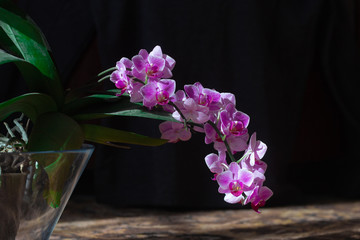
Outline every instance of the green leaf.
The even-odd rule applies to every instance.
[[[62,196],[65,184],[71,172],[72,168],[72,164],[76,157],[76,154],[56,152],[52,153],[45,153],[47,154],[40,153],[36,153],[32,155],[32,161],[35,161],[39,164],[35,171],[34,180],[33,184],[38,184],[37,181],[44,181],[42,180],[45,176],[48,180],[48,184],[44,187],[43,194],[42,192],[44,198],[51,207],[56,208],[60,205],[60,201]]]
[[[49,93],[50,96],[52,93],[51,91],[47,91],[47,88],[49,88],[48,83],[49,83],[48,78],[41,73],[38,68],[32,64],[19,57],[15,56],[4,51],[0,49],[0,64],[13,63],[17,64],[16,65],[22,73],[24,79],[28,81],[27,82],[30,87],[30,89],[36,92]],[[59,105],[63,102],[57,102]],[[54,96],[56,97],[56,94],[51,95]]]
[[[26,61],[20,58],[15,56],[8,53],[7,53],[1,49],[0,50],[0,65],[3,64],[11,62],[26,62]]]
[[[104,118],[114,116],[119,116],[138,117],[154,119],[158,120],[171,121],[176,121],[171,115],[171,113],[164,111],[161,107],[152,109],[151,111],[144,107],[139,103],[134,103],[130,102],[128,97],[117,97],[112,95],[104,94],[98,94],[96,95],[88,96],[68,104],[64,106],[64,111],[70,115],[77,120],[88,120],[100,118]]]
[[[44,168],[48,176],[49,182],[49,188],[43,192],[43,196],[51,207],[56,208],[60,205],[60,202],[65,184],[70,174],[71,170],[72,163],[76,157],[75,155],[63,154],[59,153],[55,161],[49,165]]]
[[[0,9],[0,45],[11,54],[17,55],[17,57],[34,66],[39,71],[35,71],[27,64],[17,64],[31,91],[46,93],[54,97],[54,98],[59,105],[63,102],[63,89],[55,66],[49,53],[48,45],[42,33],[30,18],[26,18],[2,7],[5,4],[1,4]],[[23,62],[18,60],[12,62],[19,63]]]
[[[40,115],[34,125],[31,133],[29,137],[28,150],[31,151],[37,151],[60,150],[79,149],[83,143],[84,139],[83,131],[78,123],[74,120],[68,116],[62,113],[58,112],[51,112]]]
[[[100,83],[96,81],[94,82],[92,82],[73,89],[67,89],[66,92],[65,99],[65,103],[69,103],[77,100],[85,96],[89,95],[89,92],[93,91],[97,91],[100,87],[101,89],[101,83]]]
[[[10,63],[15,63],[22,73],[22,74],[27,81],[31,87],[30,88],[35,92],[39,92],[52,94],[51,91],[47,91],[47,88],[49,88],[52,86],[48,86],[49,81],[48,80],[34,65],[28,62],[27,62],[23,59],[10,54],[0,49],[0,66],[1,64]],[[61,97],[57,99],[60,101],[56,102],[60,105],[62,104],[62,100],[59,100],[63,98]],[[56,97],[56,94],[51,95],[54,96]]]
[[[7,35],[5,31],[1,28],[0,29],[0,47],[5,48],[5,50],[12,53],[18,57],[22,56],[21,55],[21,53],[17,47]]]
[[[71,102],[65,103],[62,110],[69,115],[74,115],[79,113],[79,111],[81,112],[85,112],[92,108],[93,106],[105,103],[104,105],[106,105],[106,103],[114,102],[119,100],[119,98],[113,95],[105,94],[93,94],[95,95],[86,96],[82,98],[77,98]]]
[[[93,142],[112,146],[116,143],[120,143],[133,144],[147,146],[159,146],[163,144],[167,143],[167,141],[162,139],[153,138],[134,133],[115,129],[97,125],[89,124],[82,124],[81,126],[83,130],[86,140]]]
[[[34,125],[29,138],[28,147],[28,151],[58,151],[65,150],[80,149],[84,141],[83,132],[79,124],[67,115],[59,112],[52,112],[40,115]],[[72,163],[76,156],[76,154],[61,153],[49,153],[45,155],[40,153],[38,154],[32,155],[32,159],[38,162],[43,170],[46,174],[48,176],[49,182],[48,188],[44,190],[43,195],[49,205],[55,208],[59,206],[63,191],[64,185],[71,171]]]
[[[13,113],[18,112],[24,113],[28,117],[35,123],[39,116],[47,112],[57,111],[57,105],[51,97],[45,94],[39,93],[29,93],[11,99],[4,102],[0,103],[0,121],[2,121],[6,118]]]

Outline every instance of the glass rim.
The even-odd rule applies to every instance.
[[[95,148],[95,146],[91,144],[85,143],[83,144],[82,144],[81,148],[77,149],[59,150],[52,150],[38,151],[34,151],[16,152],[0,152],[0,156],[3,155],[15,155],[13,154],[20,155],[27,155],[38,154],[63,153],[78,153],[88,151],[93,151]]]

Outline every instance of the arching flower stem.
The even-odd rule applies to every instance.
[[[209,120],[209,121],[206,122],[211,125],[218,135],[220,136],[226,147],[228,155],[230,158],[232,162],[236,162],[235,158],[232,153],[231,150],[231,149],[227,141],[225,136],[224,136],[213,122]],[[188,127],[187,124],[195,126],[203,127],[203,125],[190,122],[188,122],[184,115],[181,111],[173,102],[169,102],[169,105],[173,106],[179,113],[181,117],[184,121],[184,127],[186,128]]]
[[[187,122],[188,124],[187,120],[179,108],[174,103],[170,101],[168,104],[172,106],[176,109],[177,113],[178,111],[181,117],[184,121],[184,126],[187,130]]]
[[[147,84],[142,81],[142,80],[135,78],[131,78],[131,80],[133,80],[135,82],[141,83],[141,84],[145,85]]]

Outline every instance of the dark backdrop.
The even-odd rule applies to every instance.
[[[359,156],[356,149],[359,145],[359,92],[360,66],[359,37],[359,8],[357,0],[273,0],[269,1],[239,0],[235,1],[223,0],[172,1],[158,0],[95,0],[61,1],[19,0],[18,2],[40,26],[47,37],[65,84],[70,87],[77,86],[89,81],[100,71],[113,66],[122,56],[133,57],[142,47],[150,51],[156,45],[161,45],[164,52],[176,59],[177,63],[173,72],[179,90],[183,85],[200,81],[204,86],[224,92],[234,92],[237,97],[237,108],[251,115],[250,132],[256,131],[259,138],[267,144],[269,148],[264,160],[269,164],[266,183],[275,193],[269,205],[306,203],[321,199],[339,199],[358,198],[360,194]],[[211,176],[204,162],[204,157],[214,150],[203,143],[203,135],[196,135],[188,142],[154,148],[132,146],[131,150],[113,149],[99,146],[75,193],[93,195],[101,202],[121,206],[193,207],[229,207],[217,192],[217,184],[210,180]],[[128,129],[153,136],[159,136],[157,122],[140,119],[115,119],[103,123],[122,129]],[[17,74],[10,65],[2,68],[4,83],[0,90],[2,99],[24,90],[23,82],[10,80]]]

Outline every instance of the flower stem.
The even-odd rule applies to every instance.
[[[217,127],[213,122],[209,120],[209,121],[206,122],[209,123],[213,128],[219,136],[220,136],[226,147],[228,155],[230,158],[232,162],[236,162],[235,158],[232,153],[231,150],[231,149],[224,135],[222,135],[220,131]],[[181,111],[173,102],[169,102],[169,106],[170,105],[174,107],[176,111],[178,111],[181,117],[184,121],[184,125],[186,129],[187,127],[188,122],[187,120]],[[202,127],[204,126],[201,124],[191,123],[189,122],[190,125]]]
[[[181,117],[184,121],[185,123],[187,121],[185,117],[181,111],[173,102],[169,101],[169,103],[168,104],[172,106],[177,110],[175,111],[178,111]]]
[[[184,126],[186,130],[187,128],[187,120],[181,111],[173,102],[169,101],[169,102],[168,104],[172,106],[177,110],[175,111],[178,111],[181,117],[184,121]]]
[[[132,81],[140,83],[144,85],[145,85],[147,84],[142,81],[142,80],[135,78],[131,78]]]

